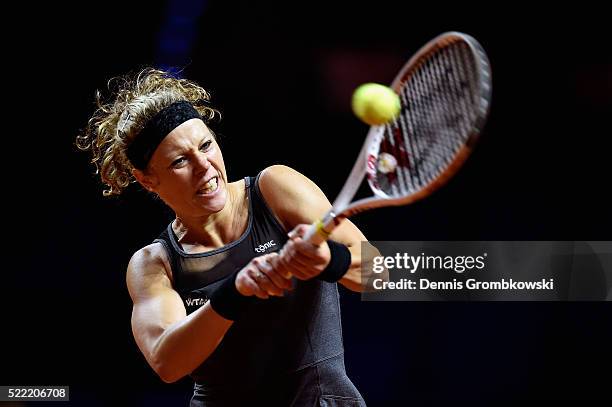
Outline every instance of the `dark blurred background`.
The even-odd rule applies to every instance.
[[[190,395],[190,379],[165,385],[148,366],[133,341],[130,326],[131,301],[125,286],[125,269],[132,253],[155,238],[172,216],[163,206],[133,186],[121,198],[106,199],[86,155],[75,150],[73,139],[95,109],[94,90],[104,90],[108,79],[146,66],[175,67],[210,90],[224,118],[218,129],[230,178],[235,180],[276,163],[287,164],[311,178],[333,199],[348,174],[367,129],[350,111],[351,90],[363,82],[389,83],[406,59],[428,40],[447,30],[463,31],[477,38],[490,56],[494,80],[492,109],[482,140],[462,171],[443,189],[417,204],[360,215],[354,219],[370,240],[612,240],[609,143],[612,132],[612,50],[607,12],[584,3],[566,8],[536,8],[534,2],[475,5],[378,0],[374,2],[164,1],[133,2],[110,0],[98,2],[26,4],[7,8],[3,16],[16,25],[4,38],[4,105],[10,107],[3,134],[4,200],[8,206],[1,311],[0,385],[70,385],[72,405],[96,406],[109,405],[157,406],[186,405]],[[526,303],[405,302],[361,302],[359,295],[342,290],[344,336],[347,370],[370,406],[518,405],[531,402],[545,404],[574,400],[586,406],[609,398],[609,371],[612,361],[612,307],[609,302]]]

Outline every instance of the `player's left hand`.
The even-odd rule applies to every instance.
[[[288,235],[291,240],[288,240],[278,256],[273,259],[273,266],[275,271],[287,278],[291,278],[292,275],[301,280],[309,280],[319,275],[330,262],[330,251],[326,241],[318,246],[302,239],[311,225],[301,224],[295,227]]]

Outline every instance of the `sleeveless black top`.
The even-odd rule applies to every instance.
[[[291,373],[342,354],[343,350],[338,290],[336,284],[317,280],[301,281],[294,279],[294,290],[286,293],[284,297],[271,297],[265,301],[257,299],[242,317],[232,325],[217,348],[191,375],[200,391],[210,394],[230,388],[235,389],[242,383],[248,383],[250,387],[268,384],[271,378]],[[182,298],[188,313],[193,312],[205,303],[219,283],[235,271],[245,266],[252,258],[280,249],[287,239],[285,231],[266,204],[258,186],[258,179],[245,178],[249,206],[248,228],[239,239],[221,248],[203,253],[193,254],[186,253],[179,244],[170,224],[155,242],[163,244],[170,258],[175,289]]]

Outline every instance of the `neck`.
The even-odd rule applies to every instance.
[[[228,194],[226,203],[223,209],[216,213],[202,217],[189,217],[177,215],[174,225],[174,229],[179,241],[181,244],[205,246],[208,249],[218,248],[226,245],[238,239],[244,231],[248,217],[248,207],[244,198],[244,187],[240,187],[243,183],[239,181],[228,185]]]

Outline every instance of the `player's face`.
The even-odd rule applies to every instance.
[[[199,119],[191,119],[181,124],[166,136],[157,148],[150,161],[150,171],[156,181],[152,189],[178,214],[186,216],[204,216],[218,212],[224,208],[227,198],[227,179],[225,167],[221,151],[213,135],[205,124]]]

